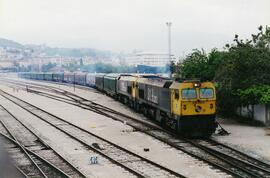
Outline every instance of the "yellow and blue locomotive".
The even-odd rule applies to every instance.
[[[217,126],[215,119],[216,113],[216,98],[214,85],[210,82],[201,82],[197,80],[191,80],[175,81],[155,76],[150,76],[138,75],[136,76],[120,76],[118,80],[118,98],[128,104],[136,110],[143,113],[147,116],[153,118],[158,122],[164,125],[166,125],[175,130],[181,135],[195,137],[208,137],[214,132]]]

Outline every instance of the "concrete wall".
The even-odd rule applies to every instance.
[[[268,126],[270,125],[270,105],[264,105],[260,104],[258,105],[250,105],[246,107],[241,107],[237,109],[237,114],[241,116],[249,118],[253,118],[254,120],[259,121]]]

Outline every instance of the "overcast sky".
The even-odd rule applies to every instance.
[[[161,52],[167,51],[167,29],[165,22],[172,21],[172,50],[174,54],[179,55],[190,52],[193,48],[201,48],[210,49],[213,47],[222,47],[227,42],[231,42],[236,33],[244,38],[257,31],[258,25],[270,25],[270,0],[0,0],[0,37],[14,40],[26,44],[32,43],[36,44],[40,44],[44,43],[50,46],[57,47],[82,47],[102,49],[114,51],[131,51],[135,49],[139,50]]]

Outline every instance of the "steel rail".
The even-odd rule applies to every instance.
[[[196,146],[208,153],[212,155],[229,164],[241,170],[246,173],[252,177],[262,178],[262,175],[258,175],[258,173],[253,173],[255,172],[248,169],[244,166],[241,166],[232,161],[238,161],[236,162],[245,164],[244,163],[242,160],[234,158],[228,155],[226,155],[223,153],[217,151],[210,148],[194,142],[192,141],[190,141],[188,142],[195,146]],[[257,166],[254,168],[260,169]],[[252,165],[248,165],[253,167],[255,167]]]
[[[29,178],[29,176],[24,173],[18,166],[15,166],[15,167],[18,171],[18,172],[24,176],[25,178]]]
[[[251,160],[255,162],[258,162],[260,164],[264,165],[264,166],[269,168],[270,170],[270,164],[267,163],[263,161],[250,156],[250,155],[247,154],[236,149],[231,147],[231,146],[226,145],[222,143],[212,139],[208,139],[203,141],[211,142],[217,145],[219,145],[230,150],[235,152],[245,157],[246,157]]]
[[[79,105],[83,105],[90,106],[81,102],[87,101],[87,100],[81,97],[77,96],[75,97],[71,97],[72,99],[76,101],[77,100],[77,103],[81,104]],[[240,155],[241,153],[246,156],[248,156],[248,157],[257,161],[261,161],[254,158],[253,158],[237,150],[234,151],[239,152]],[[63,92],[63,93],[58,91],[57,93],[64,95],[68,97],[70,96],[67,96],[68,92]],[[115,114],[116,114],[120,113],[122,115],[120,116],[127,117],[125,116],[127,115],[122,114],[122,113],[116,111]],[[269,170],[266,170],[257,166],[257,168],[262,170],[263,171],[267,172]],[[114,111],[115,110],[109,109],[109,111],[108,111],[106,107],[105,107],[107,111],[107,112]],[[270,166],[267,163],[261,162],[267,166]],[[246,163],[243,161],[238,159],[238,161],[243,162],[241,163]],[[89,101],[87,102],[93,103],[95,102]],[[249,166],[253,166],[252,164],[248,164]],[[49,98],[55,99],[52,96]],[[102,108],[94,108],[97,109],[104,109]],[[67,103],[69,104],[73,104],[74,106],[74,103]],[[170,145],[175,147],[175,145],[171,145],[170,143]],[[74,94],[68,94],[71,95],[76,95]],[[86,108],[79,106],[80,107],[86,109]],[[76,98],[76,97],[80,99],[78,100]],[[111,116],[107,115],[105,115],[109,117]],[[229,171],[225,170],[223,170],[227,172]],[[129,116],[127,116],[129,118],[131,117]],[[56,97],[55,94],[54,97]],[[164,131],[163,128],[162,131]],[[231,173],[230,170],[229,173]],[[64,102],[66,101],[61,101]],[[131,118],[133,119],[132,116]],[[159,139],[161,138],[156,138]],[[38,85],[37,83],[36,85]],[[98,103],[97,105],[99,105]],[[93,111],[92,109],[91,111]],[[201,159],[200,157],[199,159]],[[256,168],[256,165],[255,166]]]
[[[21,146],[29,153],[33,155],[42,161],[55,170],[62,175],[61,176],[61,177],[65,177],[69,178],[70,176],[65,173],[65,172],[58,168],[50,162],[44,158],[43,158],[36,153],[27,148],[19,142],[15,136],[13,135],[15,134],[12,134],[9,128],[0,120],[1,123],[7,131],[11,136],[14,141],[16,141],[16,144],[20,144],[18,145]],[[47,174],[45,173],[44,173],[45,175]],[[42,170],[41,167],[40,169]]]
[[[60,120],[65,123],[70,125],[82,131],[98,138],[118,148],[119,149],[128,153],[139,158],[144,161],[148,162],[148,163],[153,165],[170,173],[177,177],[186,177],[182,175],[169,169],[154,162],[126,149],[99,136],[91,132],[81,128],[71,123],[42,109],[18,98],[7,93],[3,91],[1,92],[3,92],[11,97],[12,97],[32,107],[36,108],[36,109],[45,113]],[[61,131],[69,136],[74,139],[96,152],[97,152],[110,160],[138,176],[139,177],[145,177],[145,176],[119,162],[115,160],[101,151],[79,139],[77,137],[55,125],[45,119],[41,117],[35,113],[20,105],[11,99],[7,98],[7,97],[0,94],[1,95],[7,99],[11,101],[15,104],[19,106],[37,117],[42,120]]]
[[[88,177],[83,173],[75,166],[70,162],[67,160],[59,153],[55,150],[46,142],[32,130],[25,124],[15,116],[8,110],[4,106],[0,104],[0,107],[5,110],[8,114],[18,122],[37,138],[43,145],[50,149],[65,162],[74,170],[82,177],[86,177],[84,178]],[[64,171],[63,171],[59,169],[61,171],[65,174]],[[53,165],[52,162],[51,164]]]
[[[239,166],[234,164],[220,156],[217,155],[219,154],[212,154],[214,153],[209,151],[205,148],[204,150],[202,146],[201,148],[200,145],[197,145],[193,144],[193,141],[192,143],[193,145],[202,149],[212,155],[220,159],[228,164],[231,164],[229,165],[234,166],[243,171],[251,176],[252,176],[256,177],[257,175]],[[109,117],[113,117],[109,115],[103,113],[103,115],[105,115]],[[262,169],[261,170],[265,171],[265,170],[259,167],[255,167],[258,169]],[[243,161],[238,159],[237,161],[239,161],[243,163],[246,163]],[[190,141],[185,140],[188,142]],[[144,133],[146,132],[144,131],[143,131]],[[77,102],[80,103],[82,102]],[[102,108],[97,108],[100,109]],[[153,136],[152,133],[151,135]],[[252,166],[254,165],[249,165]],[[142,131],[141,129],[140,131]]]
[[[70,176],[66,175],[66,174],[56,167],[51,163],[45,159],[41,157],[37,154],[29,149],[24,147],[24,148],[29,155],[31,154],[38,158],[39,159],[43,162],[45,163],[57,171],[61,173],[62,176],[60,177],[65,177],[70,178]],[[3,133],[1,131],[0,134],[2,136],[13,143],[20,147],[20,143],[13,138],[11,138]],[[44,173],[46,176],[46,177],[48,176]]]
[[[31,156],[28,151],[30,151],[22,145],[10,131],[7,127],[2,121],[1,119],[0,122],[6,130],[8,133],[12,138],[9,139],[13,140],[13,143],[17,145],[26,155],[30,161],[34,164],[37,169],[44,178],[47,178],[47,176],[43,171],[34,160]],[[1,135],[6,136],[8,139],[9,137],[5,135],[2,132]]]
[[[208,152],[212,152],[212,153],[221,155],[225,158],[227,158],[233,161],[238,161],[240,163],[245,164],[243,165],[248,166],[258,169],[258,171],[262,171],[269,175],[270,177],[270,169],[267,169],[259,166],[255,164],[251,163],[247,161],[242,160],[234,157],[222,152],[216,150],[203,144],[195,143],[196,144],[197,144],[203,148],[201,149],[205,149],[210,151]]]
[[[127,125],[129,125],[140,131],[157,139],[179,150],[180,150],[189,155],[205,162],[213,166],[230,174],[237,177],[242,177],[241,175],[227,168],[217,164],[193,153],[181,147],[180,147],[173,143],[167,140],[163,139],[156,135],[154,135],[154,134],[141,129],[141,128],[127,122]],[[97,110],[86,107],[85,107],[81,105],[68,102],[68,104],[72,104],[72,105],[98,113],[111,118],[115,120],[121,121],[123,120],[118,118]],[[158,129],[155,127],[152,126],[154,125],[146,125],[148,126],[153,128],[154,129]],[[161,130],[165,132],[171,134],[173,134],[163,129]],[[141,122],[143,124],[147,124],[149,123]],[[11,94],[6,93],[9,95]],[[20,100],[22,99],[17,98]],[[136,121],[138,120],[137,118]]]

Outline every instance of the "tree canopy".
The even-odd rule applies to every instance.
[[[226,111],[234,109],[241,105],[260,104],[258,103],[266,104],[270,104],[270,28],[266,26],[265,28],[259,26],[257,34],[252,34],[250,39],[242,40],[236,34],[232,44],[226,44],[223,50],[212,49],[208,54],[203,50],[195,50],[184,59],[181,63],[177,64],[179,68],[178,74],[185,78],[198,78],[204,81],[212,81],[217,84],[218,98],[220,109]]]

